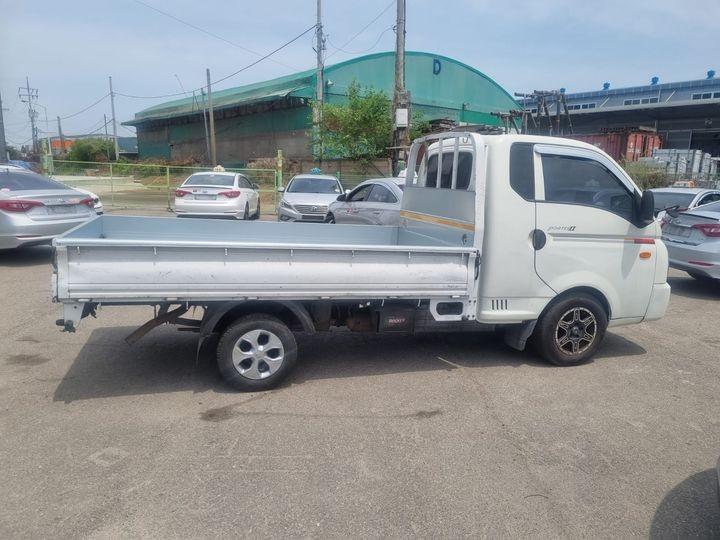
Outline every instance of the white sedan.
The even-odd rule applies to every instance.
[[[195,173],[188,177],[175,192],[175,206],[174,210],[177,216],[216,217],[225,217],[239,219],[259,219],[261,211],[260,199],[256,184],[252,184],[248,178],[240,173],[214,171]]]

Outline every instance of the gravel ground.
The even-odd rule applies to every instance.
[[[335,333],[300,337],[300,359],[294,375],[280,390],[257,394],[236,394],[223,383],[214,364],[212,347],[204,347],[196,364],[194,335],[159,327],[132,348],[122,338],[152,315],[149,308],[105,308],[96,319],[85,320],[76,334],[61,334],[53,323],[61,311],[50,302],[50,249],[36,248],[0,255],[0,281],[6,330],[0,343],[0,538],[54,538],[317,537],[720,537],[720,512],[714,468],[720,455],[720,288],[701,284],[681,273],[671,272],[672,300],[667,316],[661,321],[612,330],[594,362],[575,368],[550,367],[529,354],[508,350],[496,336],[404,337]]]

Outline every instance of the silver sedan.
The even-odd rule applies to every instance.
[[[393,178],[378,178],[365,181],[360,184],[348,194],[341,195],[329,206],[326,222],[331,223],[344,223],[375,225],[395,225],[399,224],[401,203],[404,188],[404,184]]]
[[[51,179],[27,170],[19,170],[15,168],[0,166],[0,249],[10,249],[26,246],[51,243],[53,238],[95,216],[93,199],[88,196]]]
[[[195,173],[189,176],[175,192],[175,206],[174,210],[177,216],[214,217],[225,217],[239,219],[258,219],[261,213],[260,200],[256,185],[251,183],[243,174],[221,171]]]
[[[696,279],[720,279],[720,202],[707,204],[681,213],[669,211],[663,219],[662,226],[662,238],[668,249],[671,267],[684,271]]]

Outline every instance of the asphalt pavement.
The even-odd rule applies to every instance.
[[[670,273],[673,292],[668,315],[660,321],[611,330],[595,361],[576,368],[551,367],[530,354],[509,350],[495,335],[417,337],[365,335],[340,332],[300,337],[299,363],[289,381],[274,392],[237,394],[224,383],[214,365],[212,343],[195,359],[196,337],[169,327],[158,328],[132,347],[122,339],[152,315],[150,308],[103,308],[96,319],[85,319],[76,334],[60,333],[54,322],[61,310],[50,301],[50,249],[40,247],[0,255],[0,287],[4,328],[0,352],[0,538],[435,537],[644,537],[663,538],[720,537],[720,508],[715,471],[720,452],[720,287],[699,283],[679,272]]]

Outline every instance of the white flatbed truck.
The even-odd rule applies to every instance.
[[[174,324],[199,333],[200,343],[211,334],[220,334],[216,359],[223,377],[238,390],[257,391],[275,387],[292,370],[297,354],[294,332],[318,332],[340,325],[354,331],[407,333],[505,329],[506,343],[521,351],[531,338],[540,356],[557,365],[576,365],[589,360],[599,347],[607,327],[659,319],[666,310],[671,289],[667,283],[668,255],[653,217],[652,192],[641,192],[619,165],[599,149],[578,141],[548,137],[450,132],[418,139],[413,145],[408,162],[418,175],[406,183],[399,226],[391,227],[304,223],[236,222],[101,215],[54,240],[53,299],[63,304],[63,316],[57,324],[73,332],[83,317],[95,314],[97,306],[150,305],[156,316],[127,338],[132,343],[159,324]],[[196,320],[185,316],[191,311],[203,314]]]

